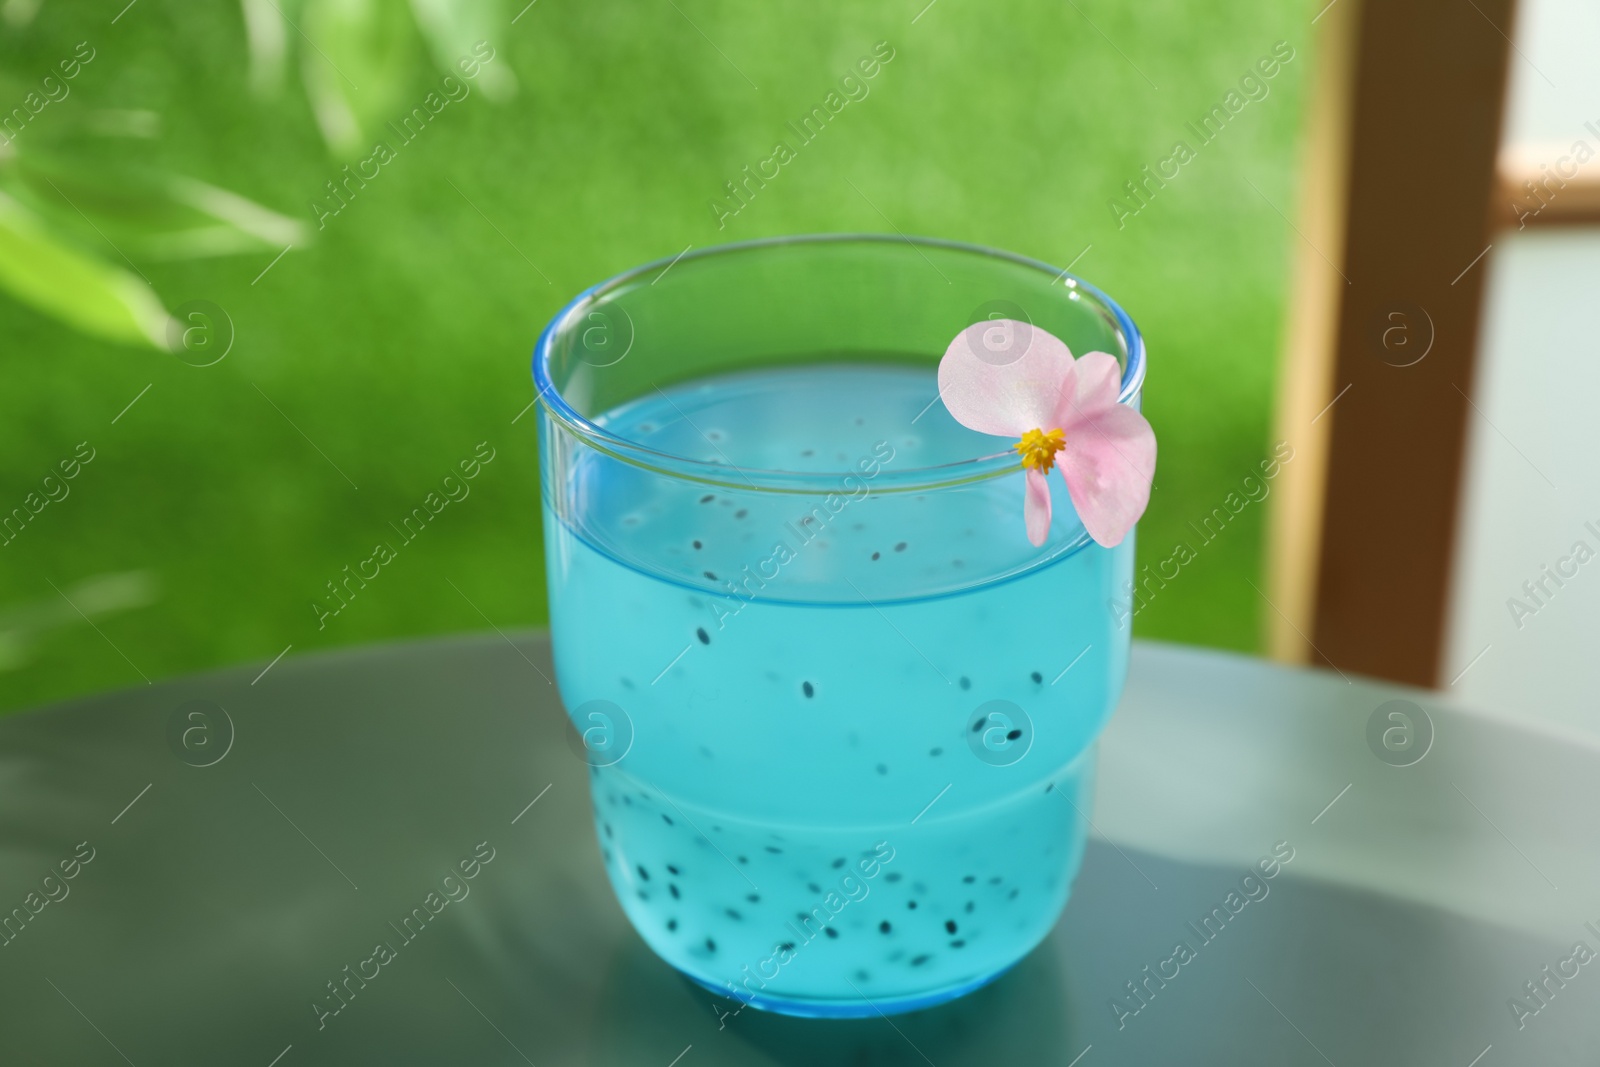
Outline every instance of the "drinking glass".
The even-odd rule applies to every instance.
[[[632,270],[578,295],[545,329],[534,351],[551,630],[558,685],[590,772],[597,841],[615,896],[640,936],[663,960],[732,1003],[804,1016],[863,1016],[928,1007],[993,981],[1046,936],[1064,906],[1084,849],[1097,739],[1119,696],[1127,664],[1133,536],[1111,549],[1090,541],[1054,474],[1055,517],[1046,543],[1035,548],[1023,532],[1023,470],[1009,442],[961,428],[938,401],[936,363],[970,323],[996,321],[980,338],[983,359],[1008,363],[1044,328],[1077,353],[1108,351],[1123,364],[1121,402],[1139,404],[1145,352],[1134,322],[1104,294],[1061,270],[1015,255],[937,240],[826,235],[710,248]]]

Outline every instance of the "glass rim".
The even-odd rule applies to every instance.
[[[857,476],[857,470],[802,472],[730,466],[652,449],[597,424],[573,408],[551,378],[550,365],[556,337],[606,295],[648,275],[687,261],[800,244],[907,244],[915,250],[926,247],[1009,262],[1049,276],[1052,285],[1061,280],[1065,288],[1086,293],[1113,317],[1128,349],[1117,403],[1127,404],[1139,396],[1145,379],[1145,346],[1141,332],[1124,309],[1100,289],[1068,271],[1033,258],[972,243],[936,238],[866,233],[843,233],[781,236],[715,245],[649,261],[583,289],[555,314],[542,330],[532,354],[532,371],[536,389],[535,400],[549,417],[594,449],[613,458],[665,476],[722,488],[802,494],[836,491],[843,478]],[[873,491],[902,492],[954,487],[1022,471],[1020,456],[1009,447],[997,452],[925,467],[879,471]]]

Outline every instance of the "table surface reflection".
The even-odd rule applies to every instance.
[[[886,1019],[820,1023],[744,1011],[682,980],[641,945],[611,897],[592,836],[585,767],[565,742],[545,636],[531,633],[374,647],[198,676],[0,720],[0,915],[12,915],[0,952],[0,1064],[614,1064],[697,1067],[715,1064],[1261,1064],[1408,1065],[1593,1064],[1600,1061],[1600,965],[1574,949],[1600,950],[1600,751],[1581,741],[1477,716],[1422,693],[1213,653],[1136,642],[1127,694],[1103,741],[1093,838],[1066,914],[1046,943],[997,983],[947,1007]],[[1195,929],[1278,841],[1293,847],[1295,859],[1209,941]],[[404,935],[395,924],[434,893],[436,914]],[[333,1002],[329,985],[370,966],[377,974]],[[444,890],[444,875],[476,856],[476,877]],[[378,941],[399,946],[381,967],[367,963]],[[1185,963],[1169,962],[1180,939],[1194,950]]]

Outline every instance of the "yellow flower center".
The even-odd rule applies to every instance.
[[[1026,432],[1013,448],[1021,455],[1023,467],[1046,473],[1053,468],[1055,462],[1054,455],[1065,447],[1064,431],[1058,428],[1046,431],[1036,428]]]

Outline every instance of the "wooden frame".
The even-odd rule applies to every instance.
[[[1486,257],[1492,238],[1497,161],[1514,0],[1337,0],[1319,16],[1320,73],[1314,91],[1296,273],[1279,412],[1279,436],[1297,449],[1271,521],[1265,613],[1268,649],[1276,657],[1421,685],[1436,685],[1439,672]]]
[[[1593,167],[1578,168],[1569,145],[1557,144],[1548,145],[1508,146],[1501,151],[1497,168],[1497,187],[1491,218],[1498,228],[1524,229],[1530,226],[1589,224],[1600,223],[1600,178]],[[1584,145],[1591,153],[1600,141],[1600,123],[1589,124],[1596,141]]]

